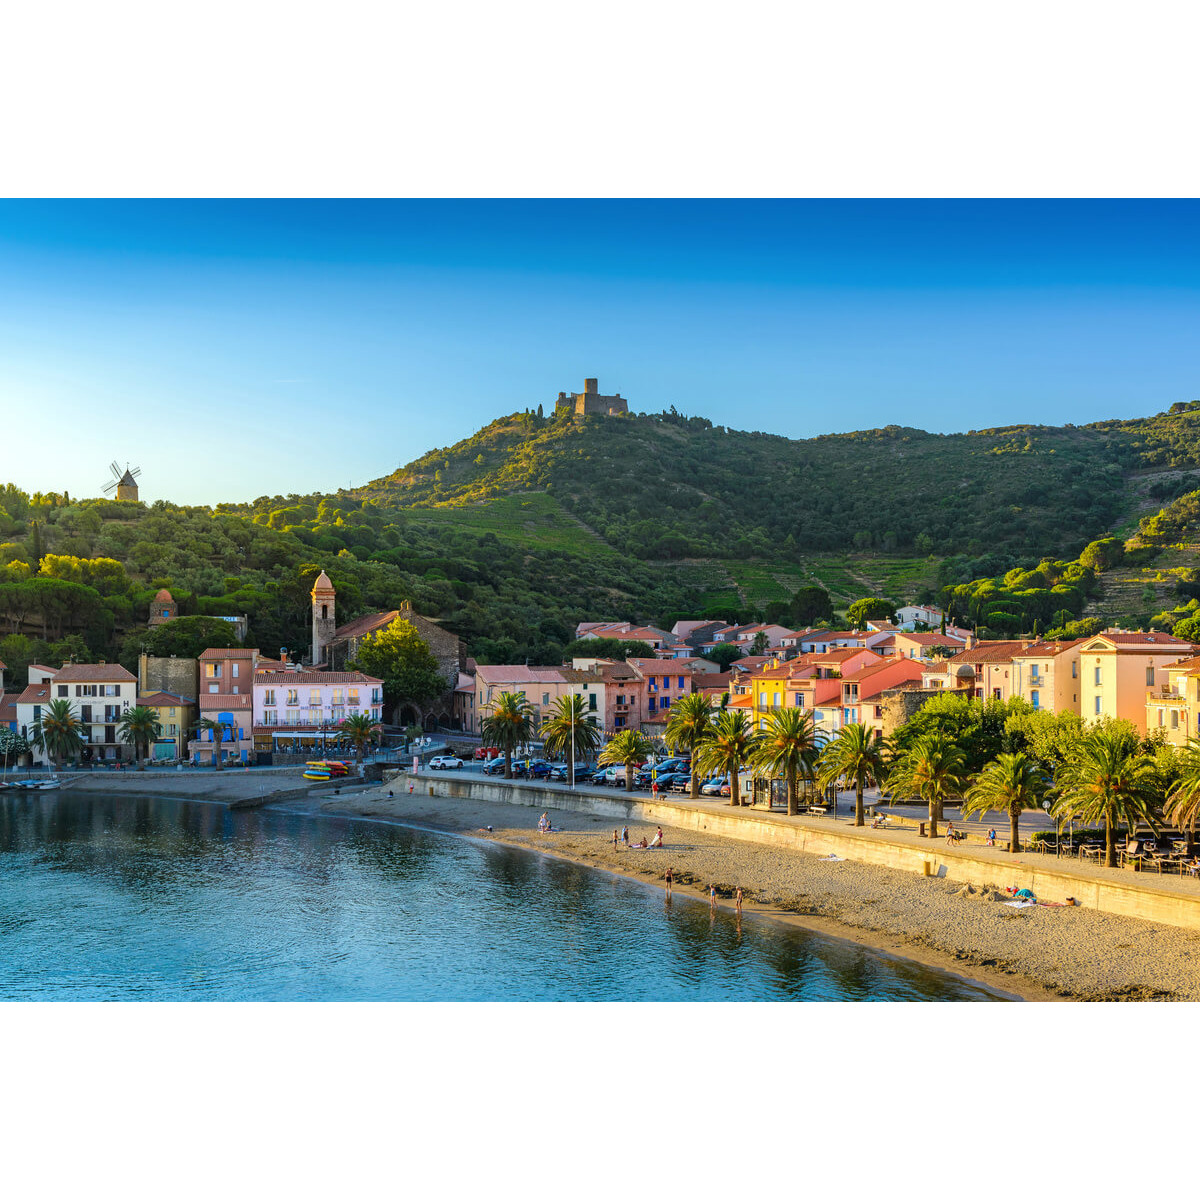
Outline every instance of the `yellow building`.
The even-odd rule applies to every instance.
[[[1036,710],[1081,713],[1081,675],[1080,650],[1087,638],[1062,641],[1039,641],[1012,655],[1012,695],[1021,697]]]
[[[161,728],[161,736],[150,749],[150,757],[154,759],[172,759],[187,756],[187,741],[198,718],[196,699],[175,693],[159,691],[137,697],[138,706],[156,709]]]
[[[1190,737],[1200,737],[1200,658],[1193,657],[1169,666],[1162,673],[1162,681],[1155,687],[1146,689],[1146,725],[1148,734],[1162,729],[1168,744],[1182,747]]]
[[[1080,714],[1086,724],[1104,717],[1113,717],[1128,720],[1144,735],[1147,727],[1147,692],[1160,690],[1168,675],[1167,668],[1193,655],[1193,646],[1168,634],[1157,632],[1142,633],[1108,632],[1084,640],[1079,648]]]

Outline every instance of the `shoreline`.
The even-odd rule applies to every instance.
[[[801,913],[763,903],[746,894],[743,905],[745,917],[770,921],[823,937],[858,946],[885,957],[934,969],[983,989],[1003,1000],[1025,1002],[1056,1002],[1089,998],[1064,993],[1043,982],[1016,972],[979,963],[932,946],[922,945],[873,929],[814,913]],[[593,869],[666,892],[665,882],[659,872],[612,863],[599,863],[590,856],[545,843],[556,834],[540,835],[539,843],[533,845],[525,834],[537,832],[494,827],[492,834],[462,821],[439,820],[424,811],[418,820],[379,809],[380,802],[385,803],[386,785],[354,797],[339,798],[302,811],[313,814],[346,817],[477,840],[537,854]],[[707,884],[675,881],[672,891],[690,902],[708,905]],[[718,893],[717,906],[731,915],[735,911],[734,900]],[[474,802],[499,811],[509,807],[489,802]]]

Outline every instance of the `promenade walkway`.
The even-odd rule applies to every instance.
[[[1013,854],[972,841],[951,846],[942,838],[920,838],[916,825],[879,829],[854,827],[852,793],[840,793],[837,816],[790,816],[758,806],[733,806],[721,798],[691,800],[688,796],[653,797],[612,788],[578,786],[572,791],[563,784],[487,777],[465,772],[420,773],[417,784],[431,788],[431,794],[497,800],[538,807],[589,810],[620,823],[625,806],[635,819],[822,855],[833,853],[860,861],[992,887],[1029,887],[1042,899],[1062,901],[1071,895],[1086,906],[1200,930],[1200,880],[1180,876],[1135,873],[1076,859],[1032,852]],[[908,809],[906,816],[922,815],[919,809]]]

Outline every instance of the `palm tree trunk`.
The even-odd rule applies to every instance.
[[[626,774],[625,783],[627,792],[633,792],[633,787],[634,771],[632,762],[625,762]]]
[[[694,801],[699,799],[699,795],[700,779],[696,767],[696,743],[693,742],[690,748],[691,752],[690,798]]]
[[[730,768],[731,796],[730,802],[731,806],[738,806],[740,803],[740,783],[738,767],[736,761]]]
[[[512,778],[511,761],[511,750],[506,747],[504,752],[505,758],[505,767],[504,776],[507,780]]]
[[[1019,825],[1020,809],[1015,807],[1010,809],[1010,853],[1015,854],[1019,852]]]
[[[1106,814],[1105,821],[1106,863],[1107,868],[1116,868],[1117,862],[1115,828],[1110,814]]]
[[[787,772],[787,811],[790,816],[798,815],[798,809],[797,782],[795,768],[790,768]]]
[[[860,827],[865,825],[864,801],[864,789],[862,776],[857,776],[856,781],[855,826]]]
[[[931,839],[936,839],[938,835],[938,821],[940,816],[938,800],[936,796],[930,796],[928,803],[928,811],[929,835]]]

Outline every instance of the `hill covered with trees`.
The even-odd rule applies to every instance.
[[[366,487],[327,495],[269,497],[212,508],[72,499],[66,491],[29,495],[10,485],[0,490],[0,658],[10,664],[9,684],[23,680],[22,663],[32,657],[119,657],[128,664],[150,636],[145,626],[150,599],[160,586],[169,587],[188,616],[249,615],[253,642],[269,652],[308,647],[308,588],[323,567],[337,586],[340,620],[406,600],[459,633],[482,661],[557,662],[581,619],[623,618],[669,625],[682,614],[813,619],[864,595],[951,601],[955,616],[1001,632],[1063,624],[1094,602],[1128,534],[1134,556],[1174,555],[1169,583],[1190,601],[1196,573],[1188,564],[1200,508],[1200,402],[1144,419],[1062,427],[1020,426],[941,436],[902,426],[802,440],[738,431],[674,412],[605,418],[512,413],[452,447],[435,450]],[[1137,602],[1157,613],[1165,596],[1146,593]]]

